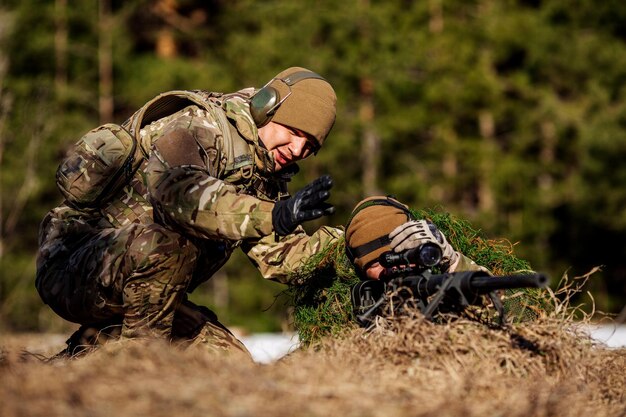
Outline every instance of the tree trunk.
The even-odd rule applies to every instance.
[[[8,56],[4,55],[3,51],[0,47],[0,259],[2,259],[4,251],[4,219],[3,215],[4,209],[3,204],[2,175],[3,157],[5,142],[5,138],[4,125],[8,114],[12,106],[11,97],[4,89],[4,80],[8,67]],[[2,41],[8,32],[9,22],[8,15],[0,13],[0,41]]]
[[[478,188],[478,208],[480,213],[485,214],[491,214],[495,209],[495,201],[494,194],[491,183],[491,179],[494,171],[493,154],[494,147],[495,125],[493,113],[489,111],[482,111],[479,115],[479,125],[480,133],[483,139],[482,153],[480,156],[480,174]]]
[[[112,58],[112,30],[111,5],[110,0],[99,0],[99,29],[98,33],[99,41],[98,51],[99,65],[99,115],[101,124],[112,121],[114,109],[113,96],[113,81]]]
[[[156,14],[162,18],[165,24],[156,34],[155,52],[158,57],[167,59],[175,57],[179,54],[174,34],[173,27],[182,30],[193,26],[179,15],[177,11],[178,5],[177,0],[160,0],[155,6],[154,10]]]
[[[211,286],[211,290],[213,301],[213,305],[217,308],[223,311],[227,310],[229,306],[229,287],[228,276],[225,271],[219,269],[209,281]]]
[[[4,146],[5,145],[4,126],[7,114],[11,106],[10,97],[0,89],[0,259],[2,259],[4,251],[4,239],[5,235],[4,232],[3,201],[2,178],[2,173]],[[0,56],[0,86],[2,83],[3,74],[2,61],[2,56]]]
[[[68,41],[67,18],[67,0],[55,0],[55,38],[54,42],[55,46],[55,88],[57,95],[65,91],[68,79],[67,72],[67,59]]]
[[[554,180],[549,172],[549,168],[555,164],[555,150],[557,139],[556,128],[553,122],[549,121],[545,121],[541,125],[542,140],[539,158],[542,169],[538,179],[538,186],[541,192],[542,198],[546,199],[546,203],[552,202],[552,193]]]
[[[374,95],[374,81],[371,75],[372,71],[366,68],[360,79],[359,86],[359,123],[362,129],[361,161],[362,163],[362,180],[363,192],[366,197],[375,194],[380,194],[378,186],[379,170],[381,155],[381,150],[380,139],[375,130],[374,125],[375,116]],[[371,13],[369,0],[361,0],[359,3],[361,15],[361,19],[359,23],[359,28],[363,45],[363,53],[362,62],[369,62],[368,54],[372,53],[371,43],[371,33],[369,15]]]
[[[429,20],[429,31],[432,33],[441,33],[444,28],[444,21],[442,4],[442,0],[429,0],[430,19]]]
[[[543,121],[540,126],[541,136],[541,147],[539,153],[539,157],[540,171],[537,180],[537,184],[538,192],[536,197],[539,201],[537,214],[535,221],[540,223],[541,226],[537,232],[537,244],[543,254],[550,253],[550,244],[552,209],[555,200],[554,191],[554,179],[550,171],[555,162],[555,150],[558,138],[554,122],[550,121]],[[608,297],[605,292],[597,291],[597,295],[604,295]]]
[[[28,130],[30,137],[24,160],[23,177],[23,181],[21,186],[15,195],[11,198],[11,206],[8,212],[4,228],[5,236],[12,236],[16,231],[19,220],[29,199],[38,186],[39,181],[37,177],[36,170],[37,158],[41,145],[42,138],[47,137],[49,133],[49,127],[44,122],[48,115],[43,105],[39,105],[34,109],[32,125]],[[39,103],[45,103],[47,100],[40,99]]]
[[[431,200],[440,202],[445,205],[455,200],[458,192],[455,180],[458,174],[459,169],[459,165],[457,153],[458,143],[458,137],[455,131],[451,128],[441,126],[436,128],[434,139],[438,141],[442,141],[444,150],[441,160],[441,173],[444,181],[432,181],[436,185],[430,188],[429,192]]]
[[[373,125],[375,114],[373,99],[373,81],[368,78],[361,79],[359,116],[361,125],[363,129],[361,154],[362,164],[362,177],[363,191],[365,196],[380,194],[378,186],[378,182],[381,150],[380,139],[376,133]]]

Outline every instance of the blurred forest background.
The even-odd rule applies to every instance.
[[[338,212],[323,223],[343,224],[355,202],[372,193],[393,194],[414,208],[438,208],[468,220],[487,237],[509,239],[517,255],[556,281],[564,274],[581,275],[594,266],[604,265],[588,284],[598,309],[619,314],[626,300],[626,4],[617,0],[316,0],[205,0],[88,0],[0,0],[0,330],[58,330],[67,327],[44,306],[33,288],[38,227],[42,217],[62,199],[54,183],[55,170],[66,147],[91,128],[108,121],[120,123],[151,97],[169,89],[203,89],[228,92],[251,86],[260,87],[275,74],[288,66],[303,66],[321,73],[335,86],[338,96],[338,120],[323,150],[305,163],[291,186],[295,189],[326,172],[337,181],[331,198]],[[212,306],[225,323],[257,331],[276,331],[287,324],[284,297],[276,297],[285,287],[265,281],[239,254],[193,297]]]

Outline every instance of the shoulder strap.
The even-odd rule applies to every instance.
[[[197,105],[208,110],[211,106],[211,104],[215,105],[215,103],[211,103],[210,98],[218,96],[212,93],[183,90],[174,90],[159,95],[144,105],[136,116],[133,122],[133,129],[137,132],[143,127],[154,121],[172,114],[190,105]]]
[[[216,111],[220,104],[218,99],[222,94],[195,90],[174,90],[162,93],[147,103],[133,116],[129,127],[131,132],[137,141],[141,144],[140,135],[141,128],[157,120],[175,113],[190,105],[196,105],[210,112],[217,122],[226,140],[230,138],[230,132],[227,119],[223,111]]]

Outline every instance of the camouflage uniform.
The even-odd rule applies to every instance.
[[[339,236],[341,230],[323,227],[309,237],[300,226],[291,236],[279,237],[273,233],[272,212],[275,200],[286,196],[286,178],[274,172],[274,160],[259,142],[256,126],[249,113],[247,100],[254,90],[248,89],[229,95],[205,95],[212,106],[207,110],[193,104],[142,128],[140,138],[145,160],[128,185],[99,210],[76,210],[65,203],[48,213],[41,225],[36,285],[43,300],[60,316],[75,323],[97,326],[113,322],[122,323],[121,337],[149,335],[174,339],[196,339],[213,349],[232,348],[246,350],[208,309],[196,306],[186,301],[186,294],[208,279],[226,262],[237,246],[243,250],[265,278],[288,284],[291,272],[309,257]],[[132,118],[125,126],[132,126]]]

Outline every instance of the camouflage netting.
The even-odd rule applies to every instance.
[[[343,237],[336,244],[329,247],[322,253],[313,258],[296,273],[297,279],[307,284],[291,288],[288,292],[294,307],[294,325],[304,346],[317,341],[326,336],[339,334],[357,326],[353,320],[349,289],[360,280],[346,255]],[[487,240],[467,222],[444,212],[429,209],[425,210],[411,210],[418,219],[429,219],[445,234],[449,242],[458,250],[481,265],[485,266],[495,275],[530,272],[531,268],[529,263],[516,257],[513,252],[511,243],[505,240]],[[504,302],[505,308],[509,317],[516,322],[534,319],[547,308],[544,291],[535,289],[507,290]]]

